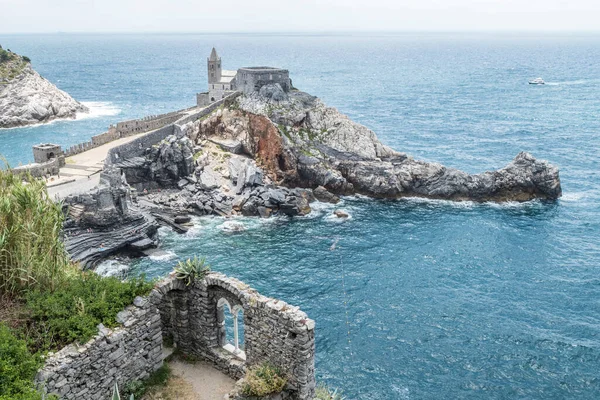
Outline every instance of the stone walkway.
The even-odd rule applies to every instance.
[[[109,150],[115,147],[129,142],[153,131],[147,131],[116,140],[67,158],[65,166],[60,169],[60,176],[53,176],[47,181],[48,193],[54,199],[60,200],[69,195],[83,193],[95,187],[99,181],[99,173],[103,170],[104,160]],[[186,111],[187,116],[204,108],[195,107]]]
[[[49,179],[47,184],[49,195],[54,199],[61,199],[69,195],[83,193],[97,186],[99,179],[99,174],[102,170],[104,165],[104,160],[109,150],[115,147],[129,142],[149,132],[146,132],[119,139],[81,153],[67,158],[65,166],[60,169],[60,177],[54,176]]]
[[[192,386],[197,395],[197,400],[223,400],[226,394],[233,390],[236,382],[207,363],[199,361],[194,363],[186,363],[176,359],[168,363],[174,375],[180,377]]]

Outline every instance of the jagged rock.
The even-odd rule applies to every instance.
[[[174,222],[178,224],[183,224],[188,223],[191,221],[191,217],[186,215],[179,215],[174,218]]]
[[[212,140],[210,141],[216,144],[224,151],[235,154],[238,154],[242,153],[243,149],[242,143],[239,141],[222,141]]]
[[[148,238],[145,238],[129,244],[129,247],[133,250],[142,251],[156,246],[155,242]]]
[[[5,128],[47,122],[60,118],[75,118],[77,113],[85,113],[90,111],[87,107],[73,99],[69,95],[41,76],[32,68],[30,64],[15,54],[14,60],[7,62],[20,71],[17,76],[11,79],[0,74],[0,128]]]
[[[107,168],[101,173],[100,184],[98,188],[86,194],[67,197],[64,201],[67,207],[78,211],[69,213],[64,229],[65,235],[64,239],[66,250],[74,261],[78,261],[84,268],[90,268],[108,256],[126,248],[134,243],[144,242],[151,239],[155,236],[158,226],[154,220],[142,214],[132,202],[127,186],[123,184],[119,169]]]
[[[339,202],[340,201],[339,197],[333,194],[326,189],[322,186],[319,186],[313,190],[314,197],[318,200],[322,202],[332,203],[335,204]]]
[[[264,99],[270,100],[272,102],[282,102],[288,100],[288,96],[282,88],[278,82],[274,84],[268,84],[261,87],[259,91],[259,96]]]
[[[264,184],[263,183],[263,173],[261,169],[256,166],[256,162],[253,160],[245,158],[234,157],[229,160],[228,166],[229,168],[229,174],[232,181],[236,186],[235,189],[236,194],[240,194],[246,188],[250,188]]]
[[[473,175],[435,163],[417,161],[380,143],[375,134],[367,128],[354,122],[331,107],[327,107],[318,99],[305,93],[291,91],[286,100],[281,100],[275,108],[269,96],[256,95],[239,97],[237,101],[238,110],[224,110],[217,123],[226,131],[230,123],[247,127],[246,131],[239,134],[248,151],[271,178],[287,186],[322,187],[336,194],[362,194],[379,198],[395,198],[411,196],[453,200],[498,201],[524,201],[536,198],[545,199],[555,199],[561,196],[561,189],[558,169],[545,161],[537,160],[528,153],[521,153],[509,164],[500,170]]]
[[[211,190],[219,187],[219,179],[216,172],[209,169],[206,169],[201,172],[198,183],[202,189],[207,190]]]
[[[335,209],[333,213],[336,217],[341,218],[348,218],[349,216],[350,215],[346,212],[342,210],[337,209],[336,211]]]
[[[178,187],[181,189],[189,182],[181,179],[190,176],[194,172],[193,145],[192,141],[186,137],[178,137],[175,135],[170,135],[158,144],[148,149],[144,157],[137,157],[130,159],[120,161],[116,166],[122,169],[128,183],[137,189],[148,188],[152,189],[159,187]]]

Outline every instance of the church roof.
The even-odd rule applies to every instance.
[[[211,61],[217,61],[219,57],[218,56],[215,48],[213,46],[209,59]]]

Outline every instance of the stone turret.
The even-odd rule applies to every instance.
[[[215,48],[213,47],[210,55],[207,60],[208,76],[208,83],[211,84],[220,82],[222,74],[221,59],[218,55]]]

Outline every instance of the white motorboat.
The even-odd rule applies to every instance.
[[[543,85],[545,84],[544,80],[540,77],[533,80],[529,81],[529,84],[538,85]]]

